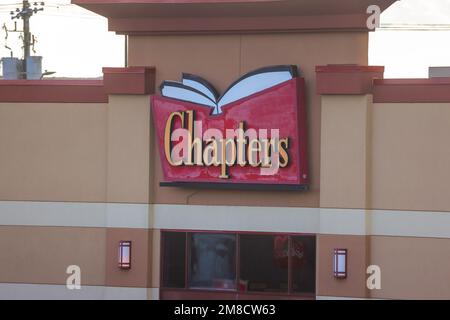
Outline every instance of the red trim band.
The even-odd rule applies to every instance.
[[[374,80],[373,97],[373,101],[376,103],[450,103],[450,78],[432,78],[430,79],[380,79]]]
[[[337,65],[316,66],[316,79],[317,93],[323,95],[352,95],[373,94],[373,102],[380,103],[450,103],[450,78],[410,79],[383,79],[384,67],[380,66]]]
[[[0,102],[8,102],[25,103],[27,102],[40,103],[104,103],[108,102],[108,96],[105,92],[102,80],[0,80]]]
[[[109,18],[108,26],[110,31],[114,31],[119,34],[138,35],[181,34],[209,34],[246,33],[289,32],[333,31],[353,30],[354,31],[367,31],[365,24],[368,16],[360,14],[351,14],[347,15],[293,16],[241,17],[198,17],[194,18],[188,17],[167,18],[153,17],[131,17]]]
[[[282,32],[321,30],[331,31],[336,30],[357,30],[369,32],[366,25],[368,15],[366,12],[368,5],[375,4],[383,11],[397,0],[320,0],[310,1],[288,0],[72,0],[73,3],[108,18],[109,29],[118,33],[131,34],[185,33]]]
[[[324,66],[316,66],[316,84],[317,88],[316,90],[318,94],[332,94],[353,95],[368,94],[373,92],[373,79],[379,78],[383,78],[384,70],[384,66],[370,66],[348,65],[328,65]]]
[[[135,94],[139,95],[152,94],[155,92],[155,68],[147,67],[130,67],[126,68],[103,68],[105,90],[110,94]]]
[[[154,93],[155,89],[155,69],[147,67],[131,67],[129,68],[104,68],[104,80],[80,80],[76,79],[68,80],[0,80],[0,102],[27,103],[27,102],[38,103],[107,103],[109,94],[140,95],[145,95]]]

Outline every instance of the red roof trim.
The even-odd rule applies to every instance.
[[[430,79],[382,79],[374,80],[373,97],[374,103],[450,103],[450,78],[432,78]]]
[[[38,103],[108,103],[108,95],[113,94],[133,95],[140,94],[144,95],[153,93],[155,89],[155,69],[146,67],[131,67],[129,68],[104,68],[104,80],[83,80],[79,79],[63,80],[0,80],[0,102],[27,103],[25,102]]]
[[[183,34],[269,32],[298,32],[348,30],[368,31],[366,24],[368,16],[367,11],[368,5],[379,5],[383,11],[397,0],[251,0],[72,0],[73,3],[108,18],[109,30],[124,34]]]

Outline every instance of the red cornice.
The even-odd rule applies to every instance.
[[[98,0],[73,0],[71,2],[108,18],[110,30],[123,34],[181,34],[271,32],[334,31],[368,31],[366,24],[368,15],[366,11],[369,5],[378,5],[382,11],[397,0],[394,0],[261,0]]]
[[[384,66],[366,66],[351,64],[327,64],[329,65],[320,66],[316,66],[316,72],[319,73],[383,73],[384,71]]]
[[[341,31],[366,31],[365,22],[367,18],[365,15],[323,15],[319,16],[308,16],[304,17],[294,16],[286,16],[280,17],[276,16],[262,17],[206,17],[184,18],[114,18],[109,18],[109,30],[114,31],[119,34],[138,35],[181,34],[196,34],[211,33],[215,34],[238,33],[255,33],[282,32]]]
[[[126,68],[103,68],[105,90],[110,94],[135,94],[139,95],[152,94],[155,90],[155,69],[148,67],[130,67]]]
[[[105,92],[102,80],[0,80],[0,102],[15,102],[52,103],[104,103],[108,101],[108,97]]]
[[[372,94],[374,103],[450,103],[450,78],[412,79],[383,79],[384,67],[376,66],[340,65],[316,66],[316,81],[317,93],[321,95],[353,95]]]
[[[317,93],[322,95],[329,94],[355,95],[360,94],[367,94],[372,93],[373,87],[373,79],[379,79],[383,78],[384,68],[385,67],[379,66],[340,65],[329,65],[325,66],[316,66],[316,89]]]
[[[0,80],[0,102],[27,103],[25,102],[36,103],[108,103],[108,95],[113,94],[145,95],[154,93],[155,87],[154,73],[154,68],[140,67],[134,67],[130,68],[104,68],[104,80],[30,80]]]
[[[373,98],[375,103],[450,103],[450,78],[432,78],[430,79],[382,79],[374,81]]]

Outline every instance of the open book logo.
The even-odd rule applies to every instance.
[[[266,185],[302,188],[308,185],[306,146],[306,136],[304,96],[304,79],[298,76],[296,66],[285,65],[262,68],[246,74],[236,81],[220,96],[211,84],[198,76],[184,73],[180,82],[165,81],[160,85],[161,96],[152,96],[152,110],[164,179],[163,185],[205,184],[212,185],[242,185],[261,186]]]
[[[234,102],[292,79],[297,76],[297,70],[295,66],[272,66],[259,69],[249,73],[240,78],[236,81],[220,96],[212,85],[204,79],[198,76],[186,73],[182,73],[182,78],[180,82],[172,81],[164,81],[160,87],[161,94],[166,97],[194,103],[207,106],[212,108],[212,114],[218,114],[222,113],[222,107]]]

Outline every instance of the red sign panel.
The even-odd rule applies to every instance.
[[[295,190],[308,186],[305,106],[304,102],[305,84],[304,79],[297,76],[296,68],[292,66],[278,66],[260,69],[246,75],[233,84],[220,98],[210,84],[198,77],[184,74],[182,82],[164,82],[161,87],[162,96],[153,96],[151,102],[155,131],[164,177],[163,184],[172,185],[212,184],[221,186],[232,185],[257,187],[267,185],[273,187],[290,187]]]

